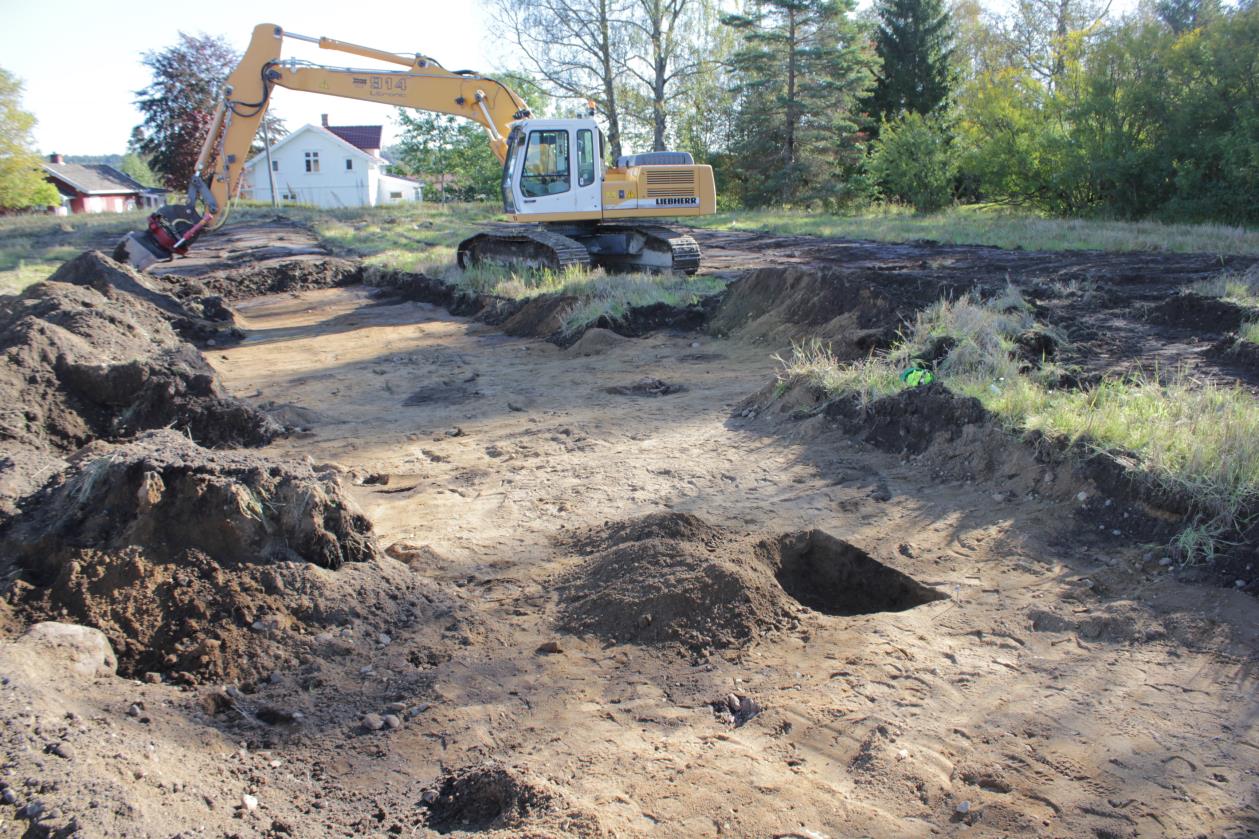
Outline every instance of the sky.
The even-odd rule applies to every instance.
[[[0,66],[24,81],[23,108],[37,116],[34,139],[40,153],[89,154],[124,153],[131,129],[142,120],[132,102],[151,77],[140,61],[143,53],[175,44],[179,31],[225,36],[235,49],[243,51],[257,23],[274,23],[302,35],[323,36],[391,51],[428,54],[450,69],[493,70],[495,63],[487,54],[488,39],[478,4],[472,0],[415,0],[391,3],[220,0],[208,3],[152,3],[112,0],[0,0]],[[388,145],[393,135],[392,107],[287,90],[278,90],[271,111],[284,119],[290,131],[308,123],[318,124],[324,112],[333,125],[383,124]],[[286,39],[282,55],[341,66],[371,67],[374,62]]]

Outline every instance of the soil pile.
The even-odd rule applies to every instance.
[[[679,644],[694,649],[739,647],[767,630],[785,625],[790,615],[783,592],[764,565],[753,561],[747,542],[690,514],[664,512],[580,534],[569,547],[589,558],[560,583],[560,627],[569,632],[589,634],[614,643]]]
[[[738,647],[769,631],[791,625],[804,614],[847,616],[910,609],[945,597],[847,543],[817,529],[769,537],[734,533],[711,525],[690,514],[664,512],[583,532],[570,540],[567,547],[590,558],[560,582],[560,628],[573,633],[590,634],[611,642],[650,645],[678,644],[697,651]]]
[[[178,335],[172,321],[188,316],[173,300],[136,284],[134,294],[117,286],[134,280],[132,274],[100,254],[87,254],[63,266],[49,282],[35,284],[19,296],[0,299],[0,400],[7,406],[0,431],[7,455],[0,463],[0,505],[12,513],[12,499],[33,490],[39,471],[56,465],[58,457],[96,439],[118,440],[148,429],[174,427],[208,446],[261,445],[280,432],[278,424],[224,392],[217,376],[193,346]]]
[[[840,399],[828,405],[825,412],[829,418],[840,421],[847,433],[856,435],[883,450],[900,453],[918,454],[928,449],[941,437],[948,440],[959,439],[969,426],[987,423],[991,417],[976,398],[956,396],[942,384],[934,383],[925,387],[909,388],[897,394],[876,400],[863,408],[855,399]]]
[[[891,342],[904,316],[938,297],[939,288],[932,297],[919,300],[914,289],[901,289],[885,277],[868,278],[858,275],[793,267],[757,269],[732,284],[709,324],[710,331],[720,335],[731,335],[783,344],[806,337],[819,339],[832,345],[833,351],[841,358],[861,357]],[[907,294],[894,296],[900,290]]]
[[[1147,308],[1147,320],[1153,323],[1196,332],[1221,333],[1238,330],[1248,317],[1247,310],[1229,301],[1186,292],[1171,297]]]
[[[232,301],[254,296],[358,284],[363,281],[363,268],[358,262],[334,257],[290,259],[243,267],[192,278],[174,278],[175,292],[181,299],[214,295]]]
[[[440,833],[502,831],[512,836],[544,836],[548,835],[603,836],[607,834],[594,815],[580,810],[556,787],[524,770],[489,764],[445,775],[433,801],[428,803],[427,827]]]
[[[211,452],[170,431],[157,431],[120,447],[98,442],[80,452],[63,475],[30,500],[27,511],[13,521],[0,543],[0,553],[23,574],[10,597],[33,619],[67,619],[102,629],[114,645],[123,675],[166,671],[186,681],[237,676],[256,667],[256,640],[287,634],[297,627],[341,621],[355,596],[331,597],[328,576],[310,572],[374,560],[378,554],[370,523],[348,498],[334,475],[306,465],[275,461],[252,454]]]

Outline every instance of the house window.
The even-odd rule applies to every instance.
[[[273,172],[279,172],[279,160],[272,160],[271,167]]]
[[[530,199],[566,192],[570,189],[569,148],[569,134],[567,130],[543,130],[530,132],[520,184],[522,194]]]
[[[390,192],[388,196],[392,199],[401,199],[403,194],[399,191],[397,192]]]
[[[588,186],[595,181],[595,164],[593,134],[590,129],[580,129],[577,136],[578,184],[582,187]]]
[[[347,158],[345,161],[345,168],[348,172],[353,169],[353,163],[352,159]]]
[[[308,173],[317,173],[320,171],[319,164],[319,153],[316,151],[313,152],[309,151],[305,153],[305,171]]]

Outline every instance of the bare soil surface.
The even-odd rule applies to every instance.
[[[1155,307],[1179,287],[1220,269],[1205,257],[1064,255],[698,233],[716,270],[755,269],[713,314],[709,332],[664,329],[639,339],[591,331],[569,349],[361,286],[292,291],[234,302],[241,343],[202,350],[227,392],[293,430],[256,451],[214,452],[158,434],[90,446],[3,535],[11,592],[0,656],[3,834],[110,836],[857,836],[1232,837],[1259,831],[1259,708],[1255,670],[1259,604],[1242,591],[1181,582],[1105,481],[1001,436],[980,416],[939,396],[870,418],[821,410],[807,391],[767,399],[773,352],[819,325],[840,341],[857,329],[870,346],[945,288],[1044,287],[1043,309],[1096,345],[1107,370],[1143,361],[1139,348],[1179,334],[1175,357],[1220,377],[1210,325],[1169,327],[1115,300],[1109,311],[1072,296],[1072,281]],[[811,266],[775,296],[767,265]],[[24,625],[34,619],[96,623],[116,645],[87,630]],[[359,546],[339,564],[311,545]],[[162,647],[176,661],[144,659],[137,651]],[[171,608],[205,602],[211,617]]]

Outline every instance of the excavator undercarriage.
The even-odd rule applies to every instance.
[[[537,225],[533,224],[510,224],[498,225],[465,239],[458,247],[458,264],[465,269],[487,263],[560,271],[570,267],[601,267],[609,271],[626,272],[630,271],[696,273],[700,264],[700,249],[692,237],[661,225],[606,222]]]

